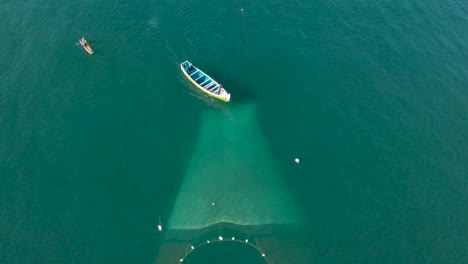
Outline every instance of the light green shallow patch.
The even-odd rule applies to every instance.
[[[197,146],[194,152],[183,183],[180,189],[169,224],[169,229],[178,230],[203,228],[218,222],[224,222],[251,226],[277,224],[294,224],[300,219],[300,215],[279,171],[275,164],[257,121],[254,106],[234,109],[228,115],[213,111],[204,113],[202,120],[202,126]],[[217,206],[211,206],[213,201]]]

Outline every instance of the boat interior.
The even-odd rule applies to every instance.
[[[191,79],[201,86],[204,89],[212,93],[218,93],[219,91],[219,85],[208,76],[188,62],[186,62],[182,64],[182,65],[187,74],[189,75]]]

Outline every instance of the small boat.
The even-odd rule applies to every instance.
[[[89,43],[83,38],[82,37],[79,41],[83,48],[91,55],[93,54],[93,51]]]
[[[185,76],[198,88],[205,93],[213,97],[221,100],[226,102],[230,102],[230,95],[222,86],[222,85],[217,82],[198,68],[192,65],[188,60],[180,64],[181,69]]]

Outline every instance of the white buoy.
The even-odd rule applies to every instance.
[[[235,240],[235,237],[232,237],[232,240]]]
[[[294,162],[295,161],[298,165],[300,163],[300,159],[299,158],[295,158]]]
[[[241,8],[241,12],[243,12],[243,8]]]
[[[215,204],[216,203],[212,202],[212,205],[215,206]]]
[[[219,236],[219,240],[222,241],[223,239],[223,237],[221,236]]]
[[[183,262],[183,259],[180,259],[180,262]]]
[[[161,232],[162,231],[162,227],[161,216],[158,216],[158,222],[159,222],[158,226],[157,226],[159,231]]]
[[[196,248],[192,245],[191,248],[192,250]]]
[[[262,257],[265,257],[265,254],[262,253]]]
[[[246,239],[245,242],[248,243],[248,241],[250,240]]]

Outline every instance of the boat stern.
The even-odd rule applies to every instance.
[[[229,93],[225,90],[223,88],[223,92],[222,90],[221,94],[214,96],[221,100],[225,102],[229,102],[230,100],[230,95],[231,97],[230,93]]]

